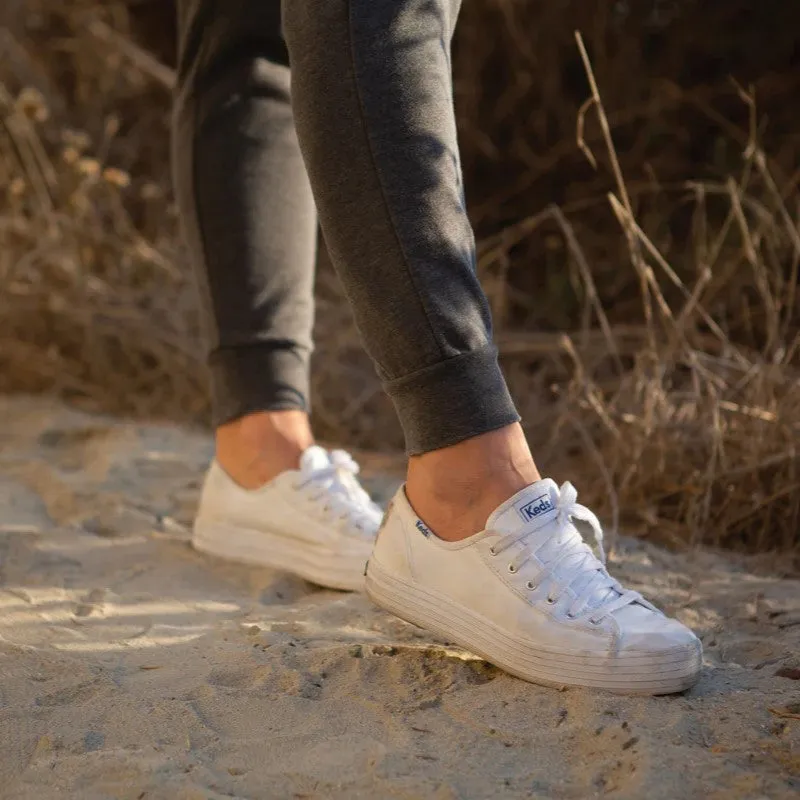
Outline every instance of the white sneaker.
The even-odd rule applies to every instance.
[[[697,680],[702,665],[702,643],[682,624],[665,616],[636,592],[622,588],[583,540],[572,520],[585,523],[593,530],[602,560],[602,532],[595,514],[576,503],[577,493],[569,482],[559,489],[552,480],[542,480],[518,492],[489,517],[485,530],[454,544],[437,538],[415,514],[402,487],[391,502],[367,568],[366,592],[376,604],[473,652],[522,679],[547,685],[596,687],[624,693],[663,694],[685,690]]]
[[[383,513],[356,480],[359,467],[346,451],[336,450],[330,453],[318,446],[312,446],[303,453],[299,470],[286,471],[264,486],[254,490],[244,489],[232,480],[215,460],[207,473],[195,522],[192,543],[196,549],[214,556],[292,572],[309,581],[325,587],[347,590],[363,590],[365,564],[370,554]]]

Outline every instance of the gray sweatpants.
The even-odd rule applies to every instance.
[[[450,44],[461,0],[284,0],[282,14],[279,0],[178,0],[180,39],[179,74],[173,144],[177,196],[209,323],[215,425],[256,410],[307,409],[317,213],[329,252],[352,306],[363,340],[399,416],[411,455],[437,449],[519,420],[497,362],[487,301],[476,278],[473,234],[466,214],[452,102]]]

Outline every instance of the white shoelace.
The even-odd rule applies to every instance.
[[[639,603],[652,610],[657,610],[636,591],[626,589],[606,571],[602,528],[596,515],[589,509],[577,503],[577,491],[568,481],[560,487],[556,518],[546,524],[557,526],[556,532],[543,543],[523,542],[540,528],[526,528],[501,537],[491,548],[492,555],[498,555],[516,542],[522,542],[525,546],[508,565],[509,572],[515,573],[532,557],[537,556],[545,564],[536,582],[528,581],[525,587],[532,592],[545,584],[548,588],[546,601],[554,605],[569,588],[576,594],[566,613],[571,620],[582,616],[596,626],[604,617],[629,604]],[[572,523],[573,519],[587,523],[592,530],[600,558],[598,559]],[[555,555],[547,557],[542,551],[555,549]]]
[[[372,501],[368,494],[360,485],[356,477],[360,470],[359,465],[345,450],[334,450],[329,453],[330,464],[325,466],[301,468],[299,478],[294,488],[300,490],[311,490],[306,496],[317,505],[322,515],[338,523],[346,523],[364,533],[371,534],[377,526],[382,515],[380,508]]]

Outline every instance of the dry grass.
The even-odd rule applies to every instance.
[[[675,44],[647,55],[632,31],[645,24],[672,31],[669,21],[608,20],[614,3],[533,4],[504,0],[467,4],[456,59],[457,91],[465,165],[479,240],[479,270],[494,310],[504,365],[540,462],[557,476],[569,476],[616,525],[668,542],[697,542],[761,552],[800,550],[800,359],[798,139],[789,114],[800,79],[781,69],[782,39],[773,39],[770,60],[745,91],[709,66],[688,89],[662,75],[683,77],[679,53],[703,52],[691,20],[679,15]],[[203,352],[192,284],[179,243],[168,177],[167,146],[170,71],[133,41],[141,20],[134,5],[73,2],[67,11],[46,0],[13,4],[1,29],[0,183],[7,191],[0,207],[0,391],[57,392],[82,405],[119,413],[203,421],[207,411]],[[401,446],[398,426],[363,353],[337,282],[323,263],[317,284],[319,342],[314,371],[315,416],[321,434],[363,447],[389,449]],[[583,63],[571,31],[582,29],[592,56]]]

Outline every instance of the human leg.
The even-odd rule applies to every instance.
[[[472,235],[464,206],[451,92],[449,48],[459,0],[284,0],[285,23],[292,64],[297,127],[329,249],[349,297],[366,344],[400,417],[411,457],[408,480],[392,502],[367,568],[367,592],[381,606],[468,648],[524,679],[551,684],[570,684],[644,693],[678,692],[695,682],[700,668],[701,644],[687,628],[663,615],[637,593],[625,589],[605,571],[601,528],[591,511],[577,504],[574,488],[540,480],[497,363],[487,304],[476,278]],[[598,558],[583,540],[572,519],[584,520],[597,538]]]
[[[213,414],[219,462],[241,485],[254,489],[285,469],[297,467],[301,453],[313,443],[308,417],[308,376],[313,316],[313,280],[316,252],[316,210],[296,137],[290,100],[288,55],[281,35],[280,0],[234,0],[224,3],[207,0],[179,0],[179,59],[173,143],[176,192],[183,225],[201,297],[210,348]]]
[[[329,453],[314,445],[308,417],[308,374],[313,314],[313,276],[316,252],[316,212],[295,132],[289,93],[288,57],[281,33],[280,0],[178,0],[180,50],[174,124],[173,151],[178,202],[201,297],[209,340],[216,456],[206,476],[193,531],[193,546],[212,555],[292,571],[311,581],[337,589],[361,588],[364,567],[381,515],[356,480],[357,465],[343,452]]]
[[[457,0],[368,0],[301,2],[284,3],[286,35],[292,57],[295,116],[328,247],[352,304],[359,327],[402,423],[410,456],[408,491],[414,505],[448,538],[474,532],[498,503],[538,477],[497,361],[487,301],[476,277],[473,234],[465,211],[450,78],[450,43],[460,4]],[[479,448],[488,459],[471,457]],[[454,483],[462,486],[457,494],[450,491]]]

